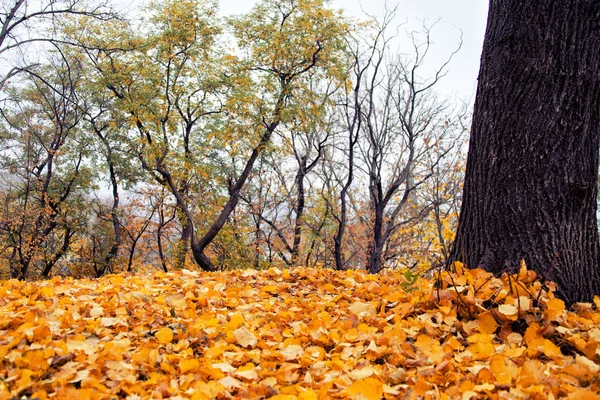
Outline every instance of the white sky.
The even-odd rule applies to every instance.
[[[400,29],[398,46],[402,52],[407,42],[404,32],[418,30],[423,24],[441,19],[432,32],[433,45],[430,60],[431,68],[444,62],[449,54],[455,49],[460,39],[460,31],[462,31],[463,44],[461,49],[448,66],[448,73],[439,84],[438,88],[445,96],[455,96],[471,104],[474,98],[480,58],[487,17],[488,0],[387,0],[388,9],[398,5],[396,20],[398,25],[405,23]],[[381,15],[385,8],[386,0],[332,0],[332,6],[344,9],[347,15],[364,19],[365,14],[361,9],[372,15]],[[257,0],[220,0],[220,10],[223,15],[240,14],[246,12],[255,4]]]

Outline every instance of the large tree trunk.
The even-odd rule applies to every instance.
[[[596,209],[600,123],[600,4],[597,0],[547,0],[543,1],[491,0],[482,57],[467,164],[463,201],[456,240],[449,261],[461,260],[471,267],[481,267],[496,274],[517,267],[522,259],[539,274],[556,282],[561,296],[568,302],[589,301],[600,292],[599,243]]]

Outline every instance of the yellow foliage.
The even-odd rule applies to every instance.
[[[183,271],[143,275],[112,275],[97,280],[53,278],[50,291],[47,282],[1,281],[0,286],[0,398],[18,398],[29,392],[40,398],[78,398],[111,399],[124,392],[141,398],[182,397],[197,399],[226,398],[268,398],[313,400],[323,398],[369,399],[422,397],[429,398],[455,398],[461,396],[496,398],[593,398],[600,390],[600,329],[600,312],[582,304],[577,312],[569,311],[524,268],[509,279],[519,281],[531,294],[531,307],[518,308],[507,277],[495,278],[482,270],[461,269],[460,274],[443,272],[439,281],[420,278],[410,293],[403,291],[404,274],[392,271],[373,277],[362,272],[296,268],[284,271],[274,268],[265,271],[239,270],[217,274]]]

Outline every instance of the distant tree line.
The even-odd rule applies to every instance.
[[[338,269],[363,268],[375,273],[385,268],[425,269],[443,265],[449,255],[460,205],[467,121],[465,108],[443,99],[435,90],[459,44],[432,73],[424,74],[432,44],[431,25],[405,39],[413,50],[408,56],[392,51],[395,10],[389,10],[382,19],[359,23],[326,6],[324,0],[262,0],[247,14],[230,18],[218,17],[216,2],[207,0],[163,1],[142,12],[142,22],[129,21],[103,4],[92,8],[78,1],[38,1],[29,6],[17,0],[12,8],[3,11],[0,55],[13,66],[3,73],[0,95],[0,271],[7,277],[23,279],[55,275],[98,276],[111,272],[158,268],[165,270],[199,267],[208,271],[245,267],[286,266],[324,266]]]

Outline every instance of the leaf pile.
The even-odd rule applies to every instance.
[[[597,399],[600,392],[600,301],[596,296],[594,304],[578,304],[572,312],[524,266],[517,274],[495,278],[481,270],[463,270],[459,265],[457,273],[442,273],[434,279],[419,278],[409,281],[400,271],[371,276],[362,272],[298,268],[289,270],[243,270],[214,274],[185,271],[142,276],[114,275],[95,280],[78,280],[59,278],[41,282],[2,281],[0,288],[0,399],[18,398],[99,399],[121,398],[186,399],[238,398],[305,399],[344,398],[378,400],[382,398],[541,398]]]

